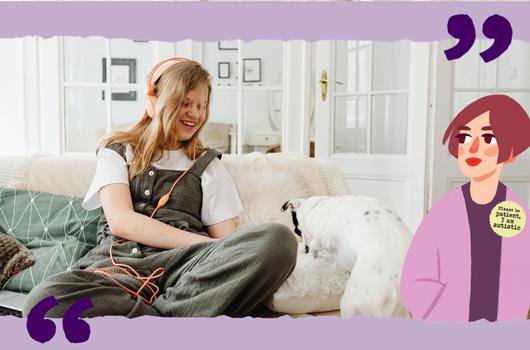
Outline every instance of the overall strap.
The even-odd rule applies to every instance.
[[[198,177],[201,177],[202,174],[214,158],[218,158],[221,159],[222,155],[221,153],[213,149],[209,148],[202,154],[196,162],[193,167],[190,171],[192,173]]]
[[[125,145],[124,145],[120,143],[113,143],[107,145],[106,148],[110,149],[116,152],[127,162],[126,155],[125,156],[126,149]],[[97,154],[100,148],[99,146],[96,151],[96,155]]]

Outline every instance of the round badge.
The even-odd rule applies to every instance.
[[[511,201],[504,201],[497,204],[491,211],[489,220],[492,230],[501,237],[509,238],[517,235],[522,231],[525,226],[526,220],[526,215],[525,211],[518,203]]]

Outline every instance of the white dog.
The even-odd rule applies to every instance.
[[[349,317],[357,315],[368,316],[406,316],[407,314],[399,299],[399,286],[403,262],[411,240],[411,235],[399,217],[381,201],[370,197],[349,195],[338,197],[313,197],[306,199],[295,199],[287,202],[282,209],[291,208],[296,231],[301,235],[306,246],[304,251],[317,260],[333,261],[338,267],[337,271],[352,271],[345,284],[345,289],[340,301],[341,317]]]

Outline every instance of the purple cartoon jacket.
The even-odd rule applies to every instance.
[[[424,218],[414,237],[406,257],[401,279],[400,293],[402,301],[415,319],[459,321],[468,321],[469,315],[471,280],[471,253],[470,232],[465,202],[462,189],[459,187],[446,195],[436,203]],[[502,238],[498,312],[497,320],[526,319],[530,306],[530,226],[528,222],[530,218],[528,206],[507,188],[506,200],[516,202],[526,210],[527,224],[517,236],[509,238]]]

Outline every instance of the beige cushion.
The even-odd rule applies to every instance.
[[[32,161],[33,157],[17,156],[0,156],[0,186],[11,187],[22,182],[26,174],[27,169],[30,162]]]
[[[84,197],[94,175],[96,166],[96,156],[95,155],[76,155],[54,156],[43,156],[35,158],[28,166],[25,178],[20,181],[15,187],[35,191],[46,192],[58,195],[78,197]]]
[[[312,161],[316,162],[320,170],[321,175],[327,191],[327,195],[332,196],[338,196],[347,195],[351,194],[349,189],[340,174],[337,168],[331,160],[327,159],[312,159]]]

